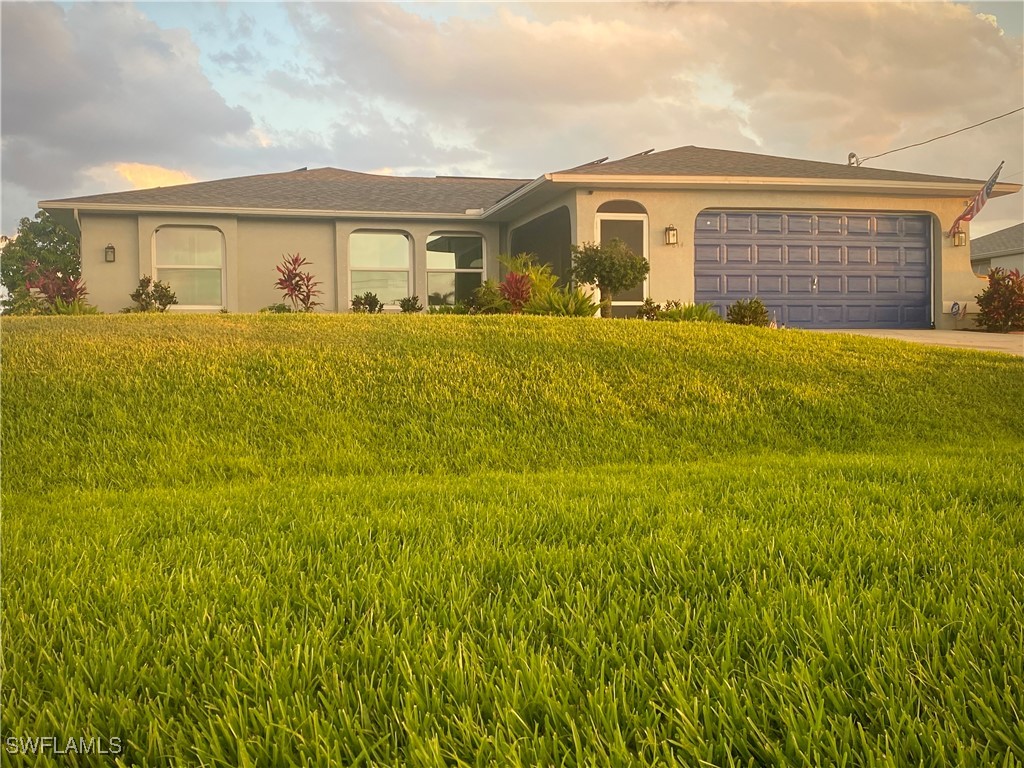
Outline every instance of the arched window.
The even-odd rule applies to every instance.
[[[410,281],[411,241],[405,233],[378,231],[358,231],[351,234],[349,240],[349,260],[351,275],[351,294],[357,296],[369,292],[374,293],[380,301],[387,305],[397,305],[399,300],[411,294]]]
[[[223,271],[225,247],[223,234],[217,227],[168,225],[158,228],[154,233],[154,279],[168,284],[175,294],[178,301],[177,307],[184,309],[215,309],[224,307]]]
[[[472,233],[435,233],[427,238],[427,270],[428,306],[452,305],[466,302],[481,284],[484,276],[484,241],[482,236]]]

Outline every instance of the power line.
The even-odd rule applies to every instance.
[[[912,144],[875,155],[863,158],[859,158],[855,153],[850,153],[848,159],[848,164],[859,166],[867,161],[907,149],[920,146],[966,131],[1019,112],[1024,111],[1024,106],[1000,115],[993,117],[970,126],[920,142]]]

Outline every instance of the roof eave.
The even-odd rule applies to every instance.
[[[163,205],[139,203],[135,204],[119,203],[90,203],[79,201],[58,201],[39,201],[38,207],[45,210],[77,210],[83,213],[93,212],[108,213],[175,213],[197,215],[246,216],[270,216],[296,218],[352,218],[375,219],[425,219],[478,220],[483,217],[477,213],[385,211],[367,211],[298,209]]]
[[[682,187],[698,189],[729,189],[743,186],[769,190],[842,191],[877,192],[887,194],[954,196],[974,196],[983,182],[944,182],[889,180],[716,176],[675,176],[653,175],[597,174],[552,174],[548,176],[553,183],[600,187],[625,186],[650,187]],[[1021,190],[1021,185],[1004,182],[997,184],[991,193],[992,197],[1016,193]]]

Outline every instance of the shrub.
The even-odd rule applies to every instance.
[[[458,302],[453,305],[444,304],[442,305],[436,305],[428,307],[428,314],[435,315],[465,315],[472,314],[471,308],[463,303]]]
[[[524,305],[530,300],[532,292],[532,283],[528,274],[516,272],[509,272],[498,286],[500,294],[508,304],[512,313],[517,314],[521,312]]]
[[[373,292],[367,292],[361,295],[353,297],[351,301],[351,308],[352,312],[357,313],[378,314],[383,312],[384,305]]]
[[[572,276],[579,282],[596,285],[600,292],[602,317],[611,317],[611,304],[616,294],[632,289],[641,284],[649,271],[649,264],[643,256],[636,254],[620,239],[616,238],[607,244],[585,243],[581,246],[572,245]]]
[[[272,313],[276,314],[281,313],[291,313],[291,308],[289,305],[282,303],[276,303],[267,306],[259,310],[262,313]]]
[[[43,297],[24,286],[16,287],[4,304],[5,308],[4,315],[40,315],[49,314],[50,306]]]
[[[479,288],[475,289],[470,300],[467,304],[467,314],[503,314],[511,312],[511,306],[502,294],[497,281],[488,278]]]
[[[975,297],[979,307],[979,313],[975,320],[976,324],[991,332],[1007,332],[1017,330],[1024,330],[1024,279],[1018,269],[1007,271],[997,266],[988,273],[988,285],[984,291]]]
[[[532,297],[523,307],[523,312],[527,314],[538,315],[584,317],[591,317],[599,310],[599,305],[584,291],[577,287],[559,289],[553,289],[539,296]]]
[[[654,321],[659,319],[659,314],[661,311],[661,305],[655,302],[649,297],[644,300],[642,305],[637,309],[636,316],[638,318],[650,321]]]
[[[682,321],[689,322],[722,322],[722,319],[710,304],[683,304],[679,302],[671,302],[674,306],[662,310],[658,316],[659,320],[678,322]]]
[[[398,304],[402,313],[418,313],[423,311],[423,307],[420,303],[418,296],[414,295],[399,300]]]
[[[284,293],[285,299],[291,303],[292,311],[311,312],[323,303],[315,299],[323,293],[318,287],[322,284],[315,280],[310,272],[301,269],[311,263],[297,253],[283,256],[282,263],[275,268],[280,276],[274,285]]]
[[[767,309],[757,297],[750,299],[742,299],[738,300],[727,308],[727,321],[734,324],[767,327],[770,321]]]
[[[81,298],[75,299],[70,302],[66,302],[57,296],[52,309],[52,314],[57,315],[93,315],[100,314],[98,307],[90,304]]]
[[[165,312],[169,306],[179,304],[176,296],[169,286],[161,281],[153,281],[152,277],[147,275],[141,278],[135,291],[130,294],[130,298],[135,305],[122,309],[123,313],[148,312]]]

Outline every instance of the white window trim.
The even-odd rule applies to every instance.
[[[481,285],[488,279],[487,272],[487,244],[486,239],[481,233],[473,232],[445,231],[436,231],[429,234],[425,241],[425,260],[429,265],[429,245],[431,238],[440,237],[478,237],[481,242],[482,255],[481,260],[481,268],[477,269],[468,268],[434,269],[427,267],[426,271],[429,287],[429,274],[479,274],[481,278]],[[429,293],[427,299],[429,307]]]
[[[642,255],[650,265],[649,224],[649,216],[645,213],[618,213],[609,212],[605,213],[596,213],[595,218],[595,242],[601,244],[601,221],[643,221],[643,247],[644,251]],[[614,300],[611,306],[642,306],[645,301],[620,301]],[[649,289],[650,271],[643,281],[643,292],[644,300],[650,296]]]
[[[226,238],[223,231],[218,226],[198,224],[166,224],[156,227],[153,231],[151,242],[151,252],[152,274],[154,282],[160,281],[160,270],[219,270],[221,274],[221,304],[203,304],[195,305],[175,304],[168,307],[168,311],[218,311],[224,309],[227,305],[226,267],[227,255]],[[157,233],[163,229],[195,229],[212,230],[221,236],[221,262],[220,266],[206,265],[160,265],[157,260]]]
[[[409,233],[401,230],[392,230],[360,229],[349,233],[347,246],[349,266],[349,289],[352,296],[349,301],[356,296],[352,276],[356,273],[371,273],[388,272],[399,273],[403,272],[407,273],[406,293],[404,298],[413,295],[414,253],[414,239]],[[365,234],[378,235],[382,234],[399,235],[406,239],[408,251],[407,267],[390,267],[364,268],[351,266],[351,244],[353,235],[367,235]],[[399,306],[398,302],[382,302],[383,306],[393,308]]]

